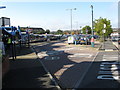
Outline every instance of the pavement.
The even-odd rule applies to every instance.
[[[2,89],[11,88],[47,88],[55,90],[59,90],[59,89],[56,85],[56,84],[49,75],[44,68],[39,60],[39,59],[36,54],[32,48],[29,48],[25,46],[21,46],[23,47],[21,48],[17,46],[16,48],[17,54],[16,60],[12,60],[11,56],[9,59],[9,70],[4,77],[2,81]]]
[[[118,45],[110,40],[111,39],[107,39],[105,42],[104,41],[102,45],[101,43],[101,48],[100,46],[99,50],[109,50],[107,51],[112,50],[118,50]]]

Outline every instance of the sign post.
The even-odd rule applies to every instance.
[[[103,41],[104,47],[105,49],[105,35],[104,35],[106,32],[106,30],[104,29],[102,30],[103,34]]]

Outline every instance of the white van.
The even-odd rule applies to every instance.
[[[75,40],[74,36],[69,36],[68,39],[68,44],[72,44],[70,43],[74,44]]]

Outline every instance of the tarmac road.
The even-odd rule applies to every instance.
[[[120,57],[119,53],[116,47],[112,44],[110,40],[108,40],[105,42],[105,46],[100,47],[104,50],[103,51],[99,51],[98,55],[97,56],[91,66],[88,71],[84,77],[84,78],[77,88],[115,88],[120,89],[120,59],[119,61]]]
[[[72,89],[77,87],[81,81],[91,65],[98,52],[96,49],[93,49],[88,46],[87,47],[83,45],[68,45],[66,41],[53,41],[55,42],[48,43],[42,46],[41,45],[33,46],[37,52],[39,59],[43,63],[45,67],[51,74],[55,79],[62,89],[63,88],[67,88]]]

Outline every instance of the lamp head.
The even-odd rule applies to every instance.
[[[93,5],[91,5],[92,10],[93,9]]]
[[[77,10],[75,7],[74,10]]]

